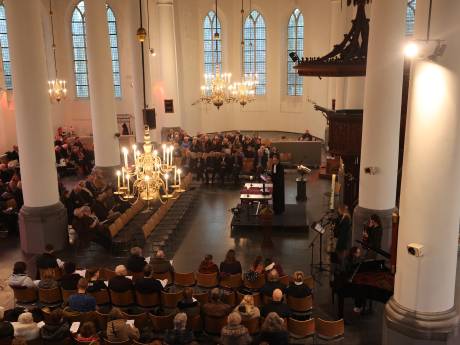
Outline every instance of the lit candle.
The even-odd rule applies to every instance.
[[[331,192],[330,203],[329,207],[331,210],[334,209],[335,190],[336,178],[336,174],[334,174],[332,175],[331,188]]]
[[[163,163],[165,163],[166,159],[166,144],[164,144],[162,145],[163,157]]]
[[[174,148],[171,144],[170,149],[170,158],[171,156],[170,161],[170,165],[173,165],[173,154]]]
[[[178,180],[178,185],[181,186],[181,171],[182,173],[181,169],[179,169],[177,170]]]
[[[122,186],[125,187],[125,170],[123,166],[122,169]]]
[[[135,144],[133,145],[132,146],[133,151],[134,165],[136,162],[137,150],[137,146]]]
[[[124,157],[124,165],[127,170],[128,167],[128,149],[125,147],[123,147],[122,150]]]
[[[176,185],[177,179],[177,167],[174,167],[174,185]]]
[[[129,179],[129,174],[126,174],[127,186],[127,192],[128,196],[130,192],[130,187],[129,183],[130,177]]]
[[[117,178],[117,182],[118,192],[120,188],[121,187],[120,182],[120,178],[121,174],[120,170],[117,170],[116,172]]]
[[[167,165],[169,165],[169,156],[170,158],[169,151],[169,147],[168,147],[164,150],[166,150],[166,159],[164,163]]]

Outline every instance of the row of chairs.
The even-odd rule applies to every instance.
[[[141,212],[145,204],[141,199],[139,199],[129,208],[116,219],[109,227],[109,231],[112,238],[114,238],[130,220],[131,220],[140,212]]]

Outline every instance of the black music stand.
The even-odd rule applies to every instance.
[[[322,253],[323,247],[323,236],[326,230],[322,225],[320,221],[314,224],[313,228],[317,233],[310,245],[311,251],[311,274],[315,280],[321,285],[320,281],[316,280],[316,273],[330,272],[330,264],[323,263],[323,257]],[[319,262],[315,264],[314,261],[314,250],[315,242],[319,237]]]

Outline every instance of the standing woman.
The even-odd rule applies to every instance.
[[[372,214],[370,218],[367,226],[364,232],[363,237],[368,246],[374,249],[381,249],[381,245],[382,241],[383,231],[380,217],[376,214]],[[376,252],[374,251],[369,251],[367,257],[376,257]]]
[[[338,211],[339,213],[339,218],[334,230],[334,234],[337,239],[336,248],[336,253],[342,252],[348,249],[349,242],[351,231],[351,217],[349,211],[348,206],[344,205],[344,206],[339,207]]]

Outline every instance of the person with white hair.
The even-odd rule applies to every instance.
[[[262,309],[262,316],[266,317],[269,313],[274,312],[275,312],[282,318],[288,318],[291,316],[292,312],[288,305],[284,303],[283,302],[283,292],[279,289],[274,289],[272,297],[272,301],[264,306]]]
[[[191,343],[194,339],[193,332],[186,329],[187,321],[187,315],[184,313],[177,313],[173,320],[174,328],[171,330],[167,330],[165,337],[166,344],[187,344]]]
[[[108,286],[111,291],[122,293],[128,291],[133,290],[133,283],[131,279],[127,278],[127,270],[125,266],[123,265],[118,265],[115,269],[116,276],[110,279],[109,282]]]
[[[174,273],[174,269],[170,261],[165,258],[165,254],[163,250],[158,250],[155,255],[153,259],[149,262],[152,267],[154,273],[165,273],[170,272],[172,277]]]
[[[227,325],[222,328],[221,333],[220,343],[223,345],[247,345],[251,343],[252,339],[249,334],[248,329],[244,326],[240,324],[242,320],[240,314],[236,312],[229,313],[227,320]]]
[[[14,336],[23,338],[27,341],[35,340],[40,336],[39,332],[39,328],[36,323],[33,319],[32,313],[26,312],[19,315],[17,322],[12,323],[14,330]]]

